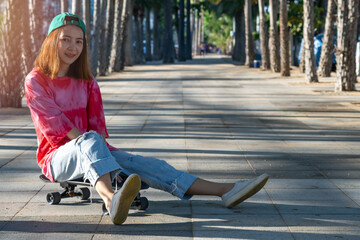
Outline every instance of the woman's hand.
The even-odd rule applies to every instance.
[[[71,139],[71,140],[76,138],[81,135],[83,134],[75,127],[67,133],[67,137]]]

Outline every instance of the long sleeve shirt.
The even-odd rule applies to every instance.
[[[25,91],[27,100],[27,104],[30,110],[32,119],[34,123],[38,141],[37,160],[38,164],[47,178],[54,182],[51,170],[50,163],[52,156],[59,147],[70,141],[66,134],[75,127],[83,133],[93,130],[108,137],[108,133],[106,127],[102,100],[99,86],[94,77],[90,82],[69,77],[59,77],[52,79],[41,72],[38,68],[34,68],[27,76],[25,80]],[[115,150],[117,149],[108,144],[109,150]]]

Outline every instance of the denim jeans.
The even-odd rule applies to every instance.
[[[166,191],[182,199],[190,199],[192,195],[186,195],[185,193],[197,178],[185,172],[176,169],[170,165],[165,161],[150,157],[146,157],[138,155],[134,155],[123,151],[110,151],[100,135],[93,131],[90,131],[69,142],[57,149],[52,158],[51,163],[51,168],[54,180],[60,182],[80,178],[88,179],[93,186],[94,186],[99,177],[107,173],[111,173],[112,181],[120,171],[128,175],[135,173],[139,175],[142,181],[148,184],[150,187]]]

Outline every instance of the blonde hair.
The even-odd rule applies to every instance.
[[[61,29],[60,27],[49,34],[44,40],[34,64],[41,71],[52,79],[56,77],[59,71],[60,67],[60,58],[58,52],[58,46]],[[83,49],[79,57],[70,66],[68,71],[67,76],[83,80],[90,81],[92,80],[92,76],[89,68],[87,48],[86,39],[84,34]]]

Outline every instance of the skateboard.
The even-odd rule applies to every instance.
[[[59,184],[64,190],[62,193],[58,192],[52,192],[48,193],[46,197],[46,201],[51,205],[55,205],[60,203],[63,198],[79,197],[81,201],[82,200],[88,200],[90,197],[90,191],[89,187],[91,187],[89,181],[84,181],[81,177],[80,179],[75,179],[70,181],[60,182],[54,182]],[[132,203],[132,207],[139,210],[146,210],[149,205],[147,197],[141,197],[140,191]],[[50,183],[54,183],[49,180],[45,175],[41,174],[39,177],[43,182]],[[145,183],[141,181],[141,190],[147,189],[150,187]],[[126,181],[127,175],[121,174],[120,175],[123,180],[122,183]],[[118,188],[122,188],[121,182],[118,186]],[[104,213],[106,209],[103,203],[103,207]],[[77,186],[83,186],[77,189],[76,190]],[[112,187],[115,189],[115,186]]]

